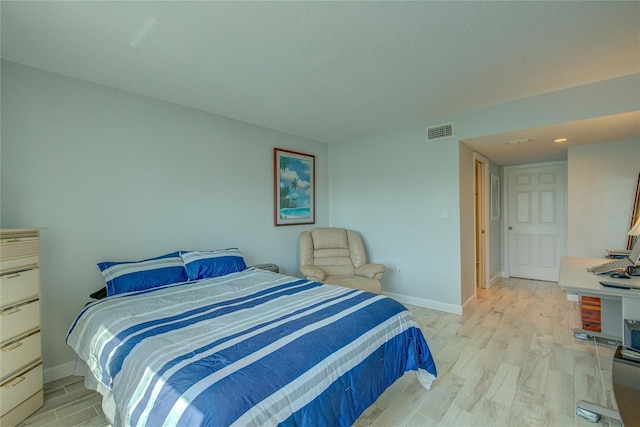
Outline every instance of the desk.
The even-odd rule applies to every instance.
[[[640,284],[640,277],[633,277],[629,279],[614,279],[606,275],[596,275],[585,270],[586,268],[606,262],[599,258],[561,257],[558,285],[568,293],[574,293],[580,296],[591,296],[601,298],[601,333],[579,329],[575,331],[609,340],[622,342],[624,334],[624,324],[623,319],[640,319],[640,291],[604,287],[598,282],[605,281]],[[621,421],[621,414],[626,416],[628,425],[632,425],[635,415],[633,411],[637,405],[638,395],[637,387],[627,387],[626,381],[630,377],[634,383],[639,376],[638,367],[633,364],[620,362],[618,348],[614,361],[612,371],[614,394],[621,412],[589,402],[581,400],[577,402],[578,415],[586,418],[593,417],[599,421],[601,415],[606,417],[611,421]],[[629,399],[634,403],[628,404]],[[623,414],[623,409],[628,412]]]
[[[574,293],[580,296],[591,296],[601,298],[601,333],[579,329],[575,332],[582,332],[590,336],[600,337],[609,340],[622,342],[624,324],[622,319],[640,319],[640,291],[604,287],[598,282],[607,281],[640,285],[640,277],[633,277],[629,279],[613,279],[606,274],[602,275],[596,275],[585,270],[586,268],[607,262],[601,258],[562,257],[558,282],[559,286],[568,293]]]

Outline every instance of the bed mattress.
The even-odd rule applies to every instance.
[[[273,425],[350,425],[390,385],[406,371],[415,370],[422,385],[429,388],[436,375],[436,368],[427,344],[411,313],[402,305],[387,297],[357,290],[328,285],[257,269],[250,269],[216,278],[176,284],[110,297],[87,306],[78,316],[69,330],[67,340],[92,378],[86,382],[108,397],[112,423],[118,426]]]

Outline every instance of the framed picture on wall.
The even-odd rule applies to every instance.
[[[492,174],[491,177],[491,184],[490,191],[491,198],[490,221],[496,221],[500,219],[500,177]]]
[[[315,224],[315,156],[293,151],[278,148],[274,148],[274,226],[305,224]]]

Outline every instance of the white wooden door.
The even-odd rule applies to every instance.
[[[509,276],[548,281],[558,281],[560,258],[565,254],[566,194],[566,168],[564,164],[538,166],[512,169],[508,171],[508,240]]]

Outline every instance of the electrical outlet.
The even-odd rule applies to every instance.
[[[402,276],[403,274],[403,268],[400,266],[398,266],[396,270],[398,276]]]

